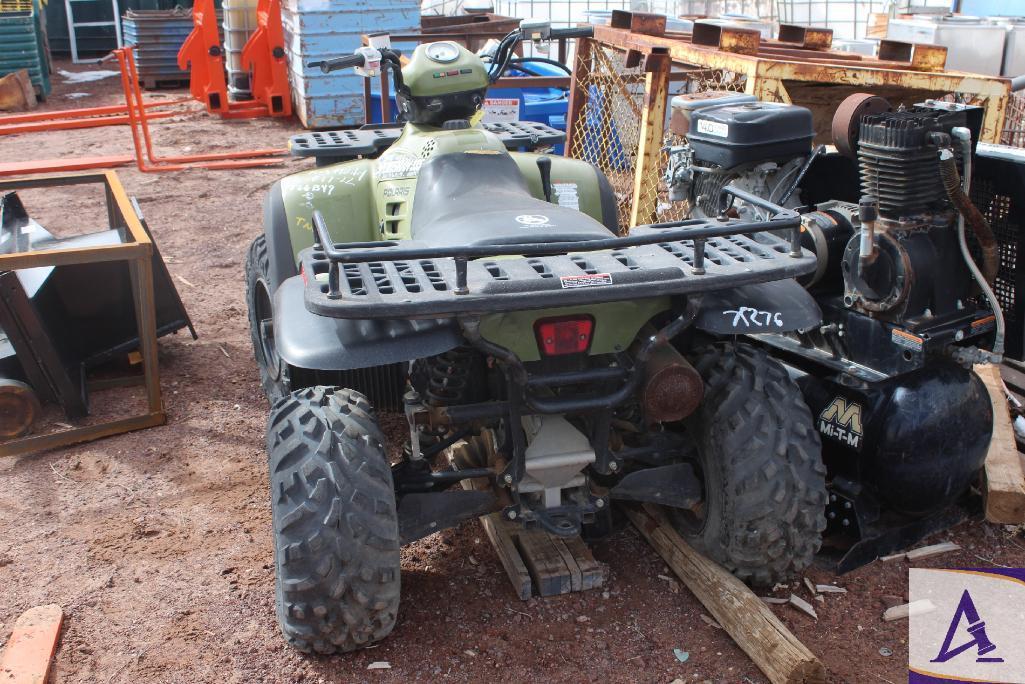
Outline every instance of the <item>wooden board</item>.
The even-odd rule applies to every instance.
[[[636,527],[714,618],[761,670],[773,684],[817,684],[826,682],[825,669],[819,660],[802,644],[755,594],[725,569],[693,550],[671,526],[660,508],[649,504],[642,507],[627,507],[626,512]]]
[[[1017,449],[1014,433],[1009,414],[999,367],[992,365],[976,365],[975,371],[985,384],[993,406],[994,423],[992,436],[984,468],[984,492],[986,520],[995,523],[1015,525],[1025,523],[1025,476]]]
[[[47,679],[51,661],[56,648],[63,616],[61,607],[57,605],[36,606],[26,611],[17,619],[12,633],[0,658],[0,682],[7,684],[44,684]]]
[[[527,600],[533,595],[550,596],[602,587],[605,576],[604,568],[594,557],[589,547],[578,537],[562,538],[539,529],[526,530],[520,523],[505,519],[499,511],[479,518],[520,600]],[[465,489],[485,488],[489,486],[485,479],[461,482]]]

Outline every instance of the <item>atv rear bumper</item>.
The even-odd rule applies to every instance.
[[[815,270],[815,256],[800,247],[800,218],[796,213],[768,204],[777,213],[772,220],[757,222],[700,219],[638,227],[629,236],[564,243],[526,243],[437,248],[413,241],[334,245],[322,216],[314,213],[316,245],[300,253],[306,282],[305,303],[310,312],[330,317],[359,319],[464,316],[706,292],[801,276]],[[752,203],[768,203],[731,188],[729,193]],[[782,230],[789,240],[773,234]]]

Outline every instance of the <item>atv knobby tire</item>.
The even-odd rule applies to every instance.
[[[821,543],[827,496],[820,441],[810,412],[799,390],[782,366],[762,350],[747,344],[718,343],[698,350],[691,360],[707,386],[701,407],[688,422],[688,431],[695,436],[698,464],[706,495],[700,516],[675,510],[672,516],[679,532],[693,545],[746,582],[765,587],[794,576],[810,564]]]
[[[273,338],[272,315],[272,301],[273,291],[269,283],[269,259],[265,235],[260,235],[253,240],[248,253],[245,268],[246,277],[248,318],[255,359],[258,365],[262,387],[266,396],[271,404],[288,394],[291,390],[288,366],[277,353]]]
[[[351,651],[386,637],[395,626],[400,594],[400,541],[392,477],[380,430],[369,402],[360,394],[351,390],[320,386],[299,390],[275,403],[271,412],[267,430],[275,551],[277,616],[286,640],[301,651],[327,653]]]

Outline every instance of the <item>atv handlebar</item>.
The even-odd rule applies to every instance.
[[[593,26],[581,26],[561,29],[552,29],[549,36],[554,40],[558,39],[593,38]]]
[[[326,74],[335,71],[360,66],[364,63],[364,56],[360,54],[355,54],[346,56],[317,61],[309,62],[306,64],[310,68],[320,68],[322,72]]]
[[[318,61],[308,62],[306,67],[313,68],[319,68],[325,74],[335,71],[349,68],[365,66],[366,56],[360,50],[350,55]],[[382,62],[389,61],[399,64],[399,59],[401,55],[401,51],[383,47],[380,51]]]

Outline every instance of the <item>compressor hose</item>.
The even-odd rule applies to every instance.
[[[994,283],[999,266],[999,257],[997,241],[991,228],[983,216],[964,191],[955,156],[952,150],[947,149],[940,152],[940,176],[947,195],[967,225],[971,227],[978,241],[982,254],[981,270],[985,280],[990,286]]]
[[[953,150],[948,148],[940,151],[940,161],[941,177],[948,194],[959,210],[958,231],[959,246],[967,266],[978,283],[995,316],[995,334],[991,353],[997,358],[990,361],[999,363],[1004,352],[1006,327],[1002,309],[988,279],[980,271],[969,252],[965,232],[965,215],[953,196],[958,195],[968,207],[978,215],[979,220],[993,247],[996,255],[996,242],[990,227],[967,196],[971,175],[972,154],[970,133],[967,128],[957,127],[952,130],[952,134],[961,144],[966,173],[964,186],[960,181]],[[957,182],[953,188],[948,184],[948,178],[952,178]],[[992,268],[993,278],[996,274],[996,268]],[[984,238],[977,233],[981,244]],[[996,266],[1000,264],[996,256]]]

